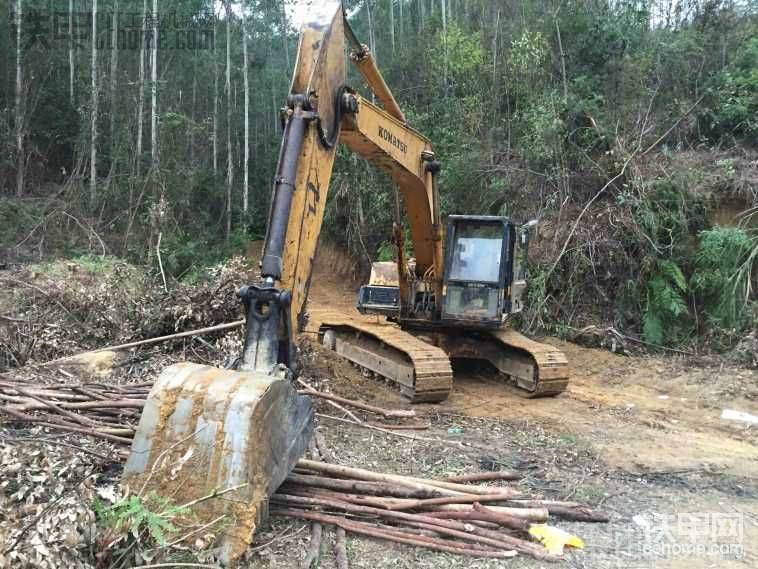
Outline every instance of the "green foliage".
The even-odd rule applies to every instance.
[[[674,262],[667,260],[662,260],[657,262],[656,270],[647,283],[647,299],[643,321],[643,333],[646,341],[658,345],[681,342],[690,330],[686,296],[688,289],[686,279],[680,268]]]
[[[664,254],[677,260],[689,258],[694,251],[691,235],[707,227],[707,210],[705,200],[691,194],[688,190],[696,173],[685,172],[666,178],[661,178],[654,181],[652,187],[644,197],[636,201],[636,218],[641,228],[656,248],[658,254]]]
[[[542,316],[547,314],[546,304],[548,292],[547,287],[547,270],[545,267],[531,266],[528,271],[529,278],[527,282],[526,299],[526,303],[527,319],[537,323],[541,326],[543,325]]]
[[[716,139],[728,135],[737,138],[743,138],[748,142],[754,144],[758,138],[758,37],[753,37],[744,44],[733,62],[713,79],[710,91],[710,106],[703,115],[705,129]]]
[[[738,270],[749,257],[751,249],[751,239],[744,230],[737,228],[716,228],[700,232],[694,273],[691,280],[692,289],[699,296],[703,309],[711,324],[726,329],[739,329],[746,323],[747,313],[746,306],[750,275]]]
[[[117,257],[106,255],[81,254],[72,256],[68,262],[54,261],[39,263],[31,266],[33,271],[57,277],[63,277],[70,276],[71,272],[67,265],[73,263],[88,273],[102,275],[109,275],[113,273],[117,265],[124,266],[123,261]]]
[[[142,535],[147,535],[159,545],[166,545],[166,535],[177,530],[173,522],[178,516],[187,515],[188,509],[174,504],[168,499],[150,491],[144,498],[134,494],[124,498],[109,507],[105,508],[96,504],[95,511],[101,525],[130,533],[136,538]]]
[[[227,243],[217,237],[200,235],[192,236],[182,231],[170,232],[163,235],[161,246],[163,267],[166,274],[178,279],[190,278],[190,280],[206,267],[213,265],[227,258],[244,253],[246,245],[252,240],[260,236],[248,233],[245,227],[239,227],[233,231]]]
[[[18,241],[24,237],[23,233],[28,233],[40,220],[38,205],[34,203],[0,197],[0,229],[0,246],[5,246],[9,247],[17,244]]]
[[[559,95],[555,92],[549,92],[540,97],[534,98],[530,104],[522,111],[517,114],[521,135],[520,141],[523,149],[533,165],[538,168],[545,168],[557,162],[562,152],[566,133],[565,123],[562,118],[562,105]]]
[[[438,78],[443,78],[447,73],[448,81],[457,86],[457,90],[460,95],[470,94],[478,86],[483,71],[484,57],[480,36],[478,33],[467,33],[455,23],[451,23],[447,28],[447,32],[439,34],[430,55],[433,69]]]

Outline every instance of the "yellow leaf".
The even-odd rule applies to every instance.
[[[558,528],[549,526],[545,524],[532,524],[529,530],[529,534],[536,538],[539,542],[543,544],[550,554],[557,555],[562,555],[565,546],[580,548],[584,548],[584,542],[578,537]]]

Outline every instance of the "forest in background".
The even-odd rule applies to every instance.
[[[758,181],[758,2],[703,0],[607,1],[364,0],[345,2],[356,34],[370,47],[412,126],[431,138],[442,165],[442,213],[507,214],[519,222],[538,217],[541,227],[533,244],[529,304],[522,326],[566,334],[591,326],[610,327],[651,344],[681,346],[705,340],[714,347],[732,346],[755,326],[756,205]],[[186,280],[262,236],[281,133],[279,110],[285,100],[297,46],[296,21],[308,4],[274,0],[228,2],[91,0],[48,1],[2,0],[0,78],[0,249],[9,261],[97,255],[117,256],[156,271],[155,251],[159,245],[168,278]],[[393,255],[387,237],[397,212],[395,191],[387,179],[361,160],[341,150],[331,185],[324,233],[363,264]],[[349,83],[360,88],[359,78],[351,73]]]

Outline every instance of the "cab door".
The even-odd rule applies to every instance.
[[[504,294],[512,279],[514,229],[512,224],[505,217],[487,216],[448,216],[445,249],[445,266],[442,311],[442,320],[464,322],[474,325],[499,325],[509,303]]]

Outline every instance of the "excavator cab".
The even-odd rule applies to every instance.
[[[495,216],[478,216],[452,215],[448,217],[445,241],[445,267],[441,319],[446,322],[486,327],[498,327],[511,311],[511,298],[508,292],[514,278],[514,254],[516,250],[516,228],[507,218]]]

